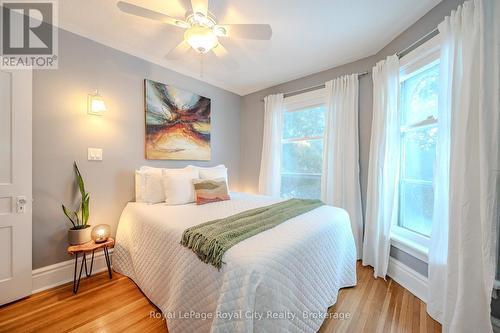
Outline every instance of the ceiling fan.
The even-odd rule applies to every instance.
[[[187,11],[184,19],[180,19],[123,1],[118,1],[117,5],[120,10],[126,13],[158,21],[164,23],[176,26],[185,30],[184,35],[184,40],[170,51],[166,57],[173,60],[177,59],[183,55],[191,48],[201,54],[205,54],[211,51],[218,57],[229,60],[228,53],[224,46],[220,43],[219,38],[235,38],[261,40],[270,40],[272,35],[272,30],[270,24],[218,24],[216,17],[208,11],[208,0],[191,0],[192,10]]]

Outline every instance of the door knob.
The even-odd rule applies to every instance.
[[[27,200],[25,196],[19,196],[17,197],[16,198],[16,212],[22,214],[20,213],[25,213],[25,211]]]

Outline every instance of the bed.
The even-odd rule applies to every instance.
[[[194,252],[180,244],[181,235],[186,228],[208,221],[232,215],[247,210],[275,203],[280,200],[268,197],[241,193],[231,193],[231,200],[201,205],[190,204],[174,206],[162,204],[128,203],[121,216],[117,232],[113,266],[116,271],[131,278],[143,292],[162,312],[166,319],[169,332],[316,332],[324,321],[327,308],[335,303],[340,288],[356,285],[356,251],[348,214],[342,209],[329,206],[322,206],[245,240],[230,248],[223,257],[224,264],[220,270],[199,260]]]

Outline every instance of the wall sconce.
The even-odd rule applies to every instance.
[[[88,103],[87,108],[88,114],[97,115],[102,115],[106,111],[106,107],[103,99],[99,94],[97,88],[94,93],[95,94],[89,94],[88,97]]]

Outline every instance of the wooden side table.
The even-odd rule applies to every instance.
[[[94,258],[94,254],[96,250],[103,249],[105,257],[108,270],[109,278],[112,278],[111,262],[109,254],[109,249],[114,247],[115,242],[113,238],[108,238],[107,242],[99,243],[95,243],[93,240],[83,244],[77,245],[68,246],[67,251],[70,255],[75,255],[74,277],[73,286],[73,293],[77,294],[82,273],[83,268],[85,265],[85,273],[87,277],[91,277],[92,271]],[[78,255],[83,253],[83,256],[78,277],[78,280],[77,277]],[[89,271],[87,268],[86,253],[92,252],[91,262]]]

